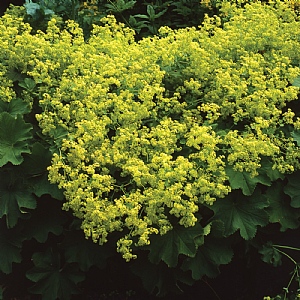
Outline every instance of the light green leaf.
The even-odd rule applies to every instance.
[[[296,77],[292,84],[293,86],[300,87],[300,77]]]
[[[296,143],[297,143],[298,146],[300,146],[300,130],[293,130],[295,131],[291,132],[291,135]]]
[[[250,197],[246,197],[238,191],[232,193],[224,199],[219,199],[213,204],[211,208],[215,214],[213,218],[215,220],[219,220],[223,221],[225,230],[224,232],[225,236],[229,236],[239,230],[241,235],[244,239],[249,240],[255,236],[258,226],[263,226],[267,225],[268,221],[268,216],[264,209],[268,204],[264,197],[257,192]]]
[[[257,183],[261,183],[267,186],[271,186],[271,180],[265,174],[261,174],[257,176],[253,177],[251,177],[249,173],[245,172],[239,172],[234,170],[232,166],[227,166],[226,169],[226,173],[229,178],[229,182],[232,189],[241,189],[244,195],[249,196],[253,193],[256,187]]]
[[[12,117],[8,112],[0,113],[0,167],[4,165],[9,162],[15,165],[19,165],[23,160],[22,153],[30,153],[30,150],[28,146],[28,142],[32,137],[31,131],[32,127],[31,124],[25,123],[21,115],[17,115],[17,117]]]
[[[34,209],[36,206],[36,200],[32,193],[28,189],[24,181],[24,178],[18,176],[15,172],[8,170],[4,169],[0,171],[0,218],[6,215],[6,223],[8,228],[13,228],[16,224],[18,219],[22,217],[26,214],[28,209]]]
[[[42,295],[42,300],[47,300],[62,299],[67,300],[71,299],[71,295],[79,292],[77,285],[78,282],[84,280],[84,274],[79,271],[76,265],[68,264],[61,265],[60,256],[57,252],[52,251],[52,249],[47,249],[47,251],[42,253],[34,253],[32,259],[35,266],[26,273],[26,277],[37,284],[30,288],[30,292]]]
[[[191,257],[195,256],[196,252],[199,242],[199,238],[203,237],[204,233],[203,229],[198,223],[193,227],[186,228],[182,226],[175,226],[172,230],[161,236],[159,235],[155,235],[151,236],[151,244],[149,256],[150,261],[155,264],[162,260],[170,267],[175,267],[178,262],[178,256],[181,254]]]
[[[290,196],[291,198],[291,206],[295,208],[300,208],[300,173],[299,171],[295,173],[287,176],[288,182],[286,186],[284,188],[284,193]]]
[[[270,223],[279,223],[281,226],[280,231],[284,232],[288,229],[295,229],[299,227],[300,223],[299,218],[300,220],[300,210],[295,208],[291,207],[290,203],[290,199],[283,193],[283,188],[281,182],[276,182],[272,187],[268,189],[265,195],[269,203],[269,207],[267,208],[267,212],[269,216]]]

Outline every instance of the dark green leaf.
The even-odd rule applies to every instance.
[[[219,199],[213,204],[211,208],[215,212],[214,220],[219,220],[223,221],[225,228],[224,234],[228,236],[234,233],[239,230],[242,237],[247,240],[251,239],[255,236],[258,226],[263,226],[267,225],[268,221],[268,216],[264,209],[268,204],[264,197],[257,192],[250,197],[246,197],[239,192],[237,191],[232,193],[224,199]]]
[[[282,259],[282,256],[273,246],[271,242],[269,242],[264,245],[263,245],[262,249],[259,250],[259,253],[262,254],[262,259],[263,261],[276,267],[282,264],[281,257]]]
[[[48,238],[49,233],[53,233],[55,235],[60,235],[63,231],[63,225],[66,221],[66,218],[63,214],[61,208],[61,202],[51,198],[47,197],[43,197],[38,200],[38,207],[34,211],[30,219],[26,221],[26,225],[23,231],[24,235],[29,239],[34,238],[41,243],[45,243]]]
[[[20,254],[21,250],[22,242],[25,238],[21,236],[20,235],[20,231],[17,232],[16,230],[12,229],[7,229],[5,224],[1,219],[0,224],[0,269],[3,273],[8,274],[12,272],[12,263],[20,263],[22,259]]]
[[[267,212],[269,215],[269,219],[271,223],[280,223],[281,227],[280,231],[284,232],[288,229],[295,229],[299,227],[300,210],[295,208],[291,207],[290,203],[290,199],[283,193],[283,188],[280,182],[276,182],[272,187],[267,190],[266,194],[266,198],[269,202],[269,207],[267,208]]]
[[[245,172],[239,172],[234,170],[232,166],[227,166],[226,169],[226,173],[229,178],[230,185],[232,189],[241,189],[244,195],[249,196],[253,193],[257,184],[257,183],[261,183],[265,185],[270,186],[271,182],[270,178],[264,174],[261,174],[257,176],[253,177],[251,177],[249,173]]]
[[[175,226],[172,230],[161,236],[159,235],[155,235],[151,236],[151,244],[150,248],[149,259],[152,263],[156,264],[162,260],[170,267],[175,267],[178,262],[178,256],[181,254],[191,257],[195,256],[199,241],[199,237],[203,237],[204,232],[202,227],[198,223],[193,227],[186,228],[182,226]]]
[[[12,117],[8,112],[0,113],[0,167],[4,165],[9,162],[15,165],[19,165],[23,160],[22,153],[30,153],[30,150],[28,146],[28,142],[32,137],[31,131],[32,127],[31,124],[25,123],[21,115],[17,115],[17,117]]]
[[[287,176],[288,182],[286,186],[284,188],[284,193],[290,196],[291,198],[291,206],[295,208],[300,208],[300,173],[299,171],[295,173]]]
[[[35,198],[28,188],[24,182],[24,178],[20,177],[13,172],[3,169],[0,173],[0,218],[6,216],[7,227],[10,228],[16,225],[18,219],[22,217],[25,213],[26,214],[28,209],[34,209],[36,206],[36,202]]]
[[[157,265],[153,264],[146,260],[142,260],[140,257],[137,261],[135,261],[131,267],[132,272],[141,278],[144,287],[149,293],[154,294],[158,297],[162,297],[169,293],[176,293],[182,292],[177,282],[182,282],[185,284],[192,285],[194,281],[193,280],[188,273],[181,270],[177,268],[171,268],[167,267],[164,263],[160,263]]]
[[[204,245],[200,246],[195,257],[193,258],[186,258],[182,266],[183,271],[191,270],[193,279],[198,280],[205,276],[211,277],[216,277],[220,273],[219,266],[223,264],[228,264],[231,260],[233,256],[233,252],[229,245],[229,242],[224,239],[214,237],[213,234],[205,237]]]
[[[65,257],[68,263],[76,262],[79,266],[82,271],[88,271],[90,267],[95,266],[100,268],[104,268],[106,264],[108,258],[114,254],[114,249],[109,248],[107,244],[102,246],[91,241],[86,239],[82,231],[74,230],[67,233],[62,245],[65,250]]]
[[[71,299],[71,295],[79,293],[77,283],[84,280],[84,274],[80,272],[76,266],[71,264],[66,264],[62,267],[60,260],[61,260],[60,255],[56,252],[52,251],[51,249],[47,249],[47,251],[42,253],[34,253],[32,259],[35,266],[26,273],[26,277],[37,284],[30,288],[30,291],[35,294],[42,294],[42,300],[47,300],[62,299],[67,300]]]
[[[62,200],[64,199],[63,190],[58,189],[57,185],[50,183],[48,179],[48,174],[47,167],[51,164],[51,160],[52,156],[51,152],[47,149],[40,143],[35,143],[32,147],[31,154],[24,154],[24,161],[21,165],[23,172],[29,174],[28,181],[32,187],[32,191],[36,196],[40,197],[43,195],[47,194],[51,195],[54,199]]]
[[[19,98],[15,98],[10,101],[11,102],[6,102],[0,101],[0,113],[3,112],[7,112],[11,115],[15,117],[16,116],[19,114],[22,115],[26,114],[30,112],[30,107],[28,103]]]

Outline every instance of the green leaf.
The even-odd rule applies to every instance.
[[[20,235],[20,229],[18,232],[14,229],[7,229],[4,221],[0,219],[0,269],[3,273],[8,274],[12,272],[12,263],[20,263],[22,259],[21,256],[21,251],[22,243],[25,238]]]
[[[250,196],[246,197],[238,191],[232,193],[224,199],[219,199],[213,204],[211,208],[215,214],[213,218],[215,220],[220,220],[224,223],[225,229],[224,236],[228,236],[239,230],[242,237],[246,240],[250,240],[255,236],[258,226],[263,226],[267,225],[268,221],[268,216],[264,209],[268,204],[264,197],[257,192]]]
[[[107,262],[108,258],[114,255],[113,249],[109,248],[107,244],[101,246],[85,238],[82,230],[73,230],[65,234],[66,236],[61,246],[65,249],[64,255],[67,262],[71,263],[75,262],[78,263],[80,269],[85,272],[89,270],[90,267],[95,266],[100,268],[104,268]]]
[[[32,193],[28,189],[24,181],[24,178],[20,177],[15,172],[8,170],[4,169],[0,171],[0,218],[6,215],[6,223],[8,228],[13,228],[16,224],[18,219],[22,217],[26,214],[28,209],[34,209],[36,206],[36,200]]]
[[[265,175],[273,182],[277,180],[278,179],[284,179],[285,175],[281,173],[276,169],[273,169],[273,162],[269,159],[265,157],[264,156],[261,160],[261,168],[258,170],[259,174],[264,175]]]
[[[300,87],[300,77],[296,77],[292,84],[293,86]]]
[[[150,248],[149,259],[152,263],[156,264],[162,260],[170,267],[175,267],[178,262],[178,256],[181,254],[191,257],[195,256],[197,249],[199,241],[199,237],[203,237],[204,233],[203,229],[198,223],[195,226],[187,228],[180,226],[175,227],[164,235],[155,235],[151,236],[151,244]]]
[[[290,199],[284,194],[282,185],[280,182],[276,182],[272,187],[267,190],[265,196],[269,203],[269,207],[267,208],[267,212],[269,216],[270,223],[279,223],[281,226],[280,231],[284,232],[288,229],[295,229],[299,227],[300,210],[295,208],[291,207],[290,203]]]
[[[216,238],[209,235],[205,240],[204,245],[200,246],[195,257],[193,258],[186,258],[182,265],[182,269],[185,271],[189,270],[192,271],[192,276],[194,280],[200,280],[203,276],[207,276],[211,278],[216,277],[220,273],[219,266],[223,264],[228,264],[231,260],[233,256],[233,252],[229,245],[229,242],[224,239],[220,238]]]
[[[61,265],[61,259],[59,254],[51,249],[47,249],[47,251],[42,253],[34,253],[32,259],[35,266],[26,273],[26,277],[30,280],[37,283],[32,287],[30,288],[30,292],[42,295],[42,300],[47,300],[62,299],[67,300],[71,299],[71,295],[79,292],[77,285],[78,282],[84,280],[84,274],[79,271],[76,265],[70,264],[64,264],[64,266]]]
[[[4,165],[9,162],[15,165],[19,165],[23,160],[22,153],[30,153],[30,150],[28,146],[28,142],[32,137],[31,131],[32,127],[31,124],[25,123],[21,115],[17,115],[17,117],[12,117],[8,112],[0,113],[0,167]]]
[[[47,194],[51,195],[52,198],[60,200],[64,199],[63,191],[59,189],[57,185],[50,183],[48,179],[48,173],[47,168],[51,163],[52,156],[51,152],[47,149],[40,143],[35,143],[32,147],[31,154],[24,154],[24,161],[21,165],[23,172],[29,175],[28,182],[31,184],[33,193],[40,198],[43,195]]]
[[[267,263],[270,264],[271,264],[275,267],[280,266],[282,263],[282,259],[281,261],[282,256],[273,246],[272,242],[267,242],[259,251],[259,253],[262,254],[262,260]]]
[[[286,186],[284,188],[284,193],[290,196],[291,198],[291,206],[295,208],[300,208],[300,187],[299,182],[300,184],[300,173],[299,171],[297,172],[287,176],[288,182]]]
[[[34,238],[40,243],[44,243],[47,241],[49,233],[59,236],[63,231],[63,225],[66,221],[66,218],[63,214],[61,208],[62,205],[60,201],[55,200],[48,197],[41,197],[38,202],[38,206],[37,207],[32,214],[31,218],[28,220],[26,220],[26,225],[22,231],[28,239]]]
[[[166,295],[166,294],[183,292],[182,291],[177,282],[182,282],[185,284],[192,285],[194,282],[188,273],[181,270],[177,268],[171,268],[167,267],[165,263],[160,263],[157,265],[153,264],[146,260],[141,257],[139,257],[137,261],[133,262],[131,269],[134,274],[141,278],[144,287],[149,293],[154,294],[158,297],[162,297]]]
[[[23,81],[18,84],[21,88],[22,87],[28,91],[33,91],[34,87],[35,89],[36,84],[34,80],[30,78],[25,78],[24,81]]]
[[[245,172],[239,172],[234,170],[232,166],[227,166],[226,169],[226,173],[229,178],[230,185],[232,189],[241,189],[244,195],[249,196],[253,193],[257,184],[257,183],[261,183],[267,186],[271,186],[271,181],[265,174],[261,174],[257,176],[253,177],[251,177],[249,173]]]
[[[0,101],[0,113],[4,112],[8,112],[10,115],[15,117],[19,114],[21,115],[28,114],[30,111],[30,107],[28,103],[19,98],[15,98],[8,102]]]
[[[296,143],[297,143],[298,146],[300,146],[300,130],[295,130],[291,132],[291,135]]]

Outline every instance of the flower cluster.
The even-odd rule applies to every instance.
[[[47,32],[30,35],[30,28],[19,22],[15,29],[9,17],[0,19],[0,28],[4,28],[9,22],[11,29],[1,31],[0,56],[9,55],[12,64],[1,63],[0,76],[6,75],[9,70],[16,68],[36,82],[35,92],[31,93],[32,100],[37,97],[42,110],[36,117],[44,134],[54,139],[59,139],[59,132],[65,132],[49,168],[49,179],[63,189],[66,197],[65,209],[71,209],[77,217],[82,218],[82,227],[86,236],[101,244],[107,241],[110,233],[117,231],[121,236],[117,244],[117,249],[127,261],[134,258],[131,247],[149,245],[152,234],[165,234],[177,223],[188,228],[196,224],[201,205],[213,205],[214,201],[227,195],[231,191],[225,166],[232,165],[235,172],[247,172],[254,176],[259,174],[262,158],[267,157],[273,162],[273,167],[283,173],[299,169],[299,148],[288,133],[281,130],[286,125],[299,130],[299,118],[289,105],[297,100],[298,89],[291,84],[299,74],[300,55],[294,49],[299,48],[300,29],[293,13],[284,3],[277,3],[276,9],[272,6],[258,4],[246,5],[244,9],[230,8],[235,15],[221,27],[221,18],[206,18],[202,27],[181,29],[174,31],[166,27],[161,28],[160,35],[135,43],[133,32],[110,16],[104,19],[105,26],[96,26],[89,40],[85,42],[80,28],[73,22],[69,22],[64,30],[60,30],[54,19],[49,22]],[[0,96],[9,99],[14,96],[11,90],[12,81],[4,81],[0,89]],[[15,42],[2,43],[8,35]]]

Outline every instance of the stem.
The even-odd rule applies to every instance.
[[[214,289],[205,279],[201,279],[210,289],[216,297],[218,300],[222,300],[221,299],[217,293]]]

